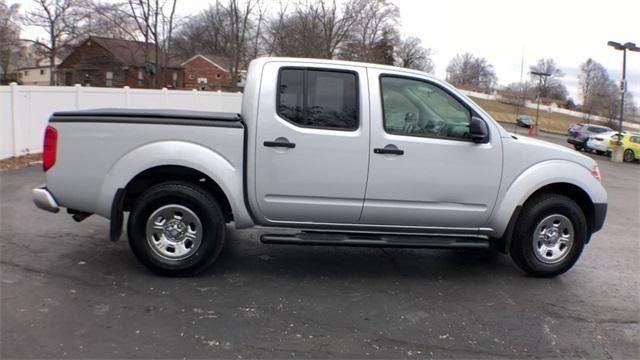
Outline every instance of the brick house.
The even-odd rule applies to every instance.
[[[58,75],[59,83],[69,86],[76,84],[80,84],[84,86],[107,87],[119,87],[128,86],[132,88],[153,88],[153,72],[157,71],[160,75],[165,74],[158,80],[157,87],[178,88],[183,88],[184,76],[183,68],[176,62],[169,59],[164,54],[160,54],[160,63],[164,70],[155,68],[155,50],[153,44],[147,44],[143,42],[91,36],[72,51],[58,67]]]
[[[231,74],[228,59],[220,56],[198,54],[180,64],[184,69],[184,87],[187,89],[212,90],[228,90],[233,88],[231,81]]]

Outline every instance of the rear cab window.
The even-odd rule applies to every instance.
[[[355,72],[306,68],[283,68],[279,71],[278,82],[278,92],[276,101],[277,112],[279,116],[293,124],[302,127],[332,130],[353,131],[358,129],[359,125],[358,100],[358,77]]]

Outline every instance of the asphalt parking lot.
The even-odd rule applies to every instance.
[[[108,221],[93,217],[77,225],[70,217],[36,210],[31,201],[30,189],[44,181],[39,166],[0,173],[0,229],[1,261],[0,358],[336,358],[487,358],[504,357],[630,359],[640,357],[640,164],[613,164],[607,158],[594,156],[599,161],[609,195],[609,214],[604,230],[596,234],[573,270],[555,279],[536,279],[523,276],[508,257],[490,252],[271,246],[259,244],[257,231],[230,231],[230,238],[217,265],[197,278],[162,278],[149,273],[132,255],[125,240],[113,244],[107,238]],[[563,138],[548,135],[545,139],[563,143]]]

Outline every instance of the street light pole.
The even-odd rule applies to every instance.
[[[622,79],[620,84],[621,98],[620,104],[619,127],[619,133],[622,134],[623,128],[624,108],[624,104],[626,89],[626,54],[627,50],[639,52],[640,48],[635,45],[635,43],[629,42],[623,44],[616,42],[612,41],[608,41],[607,45],[612,47],[616,50],[619,50],[623,52],[623,60]],[[621,145],[621,136],[618,136],[618,140],[617,145]]]
[[[626,46],[623,52],[623,61],[622,80],[620,85],[621,97],[620,107],[619,124],[619,131],[622,135],[623,128],[624,106],[626,87]],[[621,145],[621,136],[618,136],[618,145]]]
[[[539,77],[538,93],[537,100],[536,117],[535,126],[535,133],[536,137],[538,135],[539,123],[539,110],[540,106],[541,94],[542,81],[543,77],[547,77],[551,75],[550,73],[541,72],[535,71],[531,71],[530,73]]]

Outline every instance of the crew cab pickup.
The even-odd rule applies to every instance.
[[[46,184],[32,191],[36,206],[56,213],[62,206],[79,221],[94,213],[110,220],[110,239],[117,241],[124,227],[124,213],[128,212],[127,233],[132,250],[139,260],[152,270],[163,275],[188,275],[197,273],[213,263],[223,247],[227,223],[239,229],[261,227],[261,242],[271,244],[371,246],[423,248],[493,248],[511,255],[517,265],[532,276],[555,276],[572,268],[592,234],[603,227],[608,202],[596,161],[561,146],[508,133],[475,103],[448,84],[422,72],[373,64],[310,59],[262,58],[250,63],[240,114],[155,110],[109,109],[54,113],[46,130],[43,156]]]

